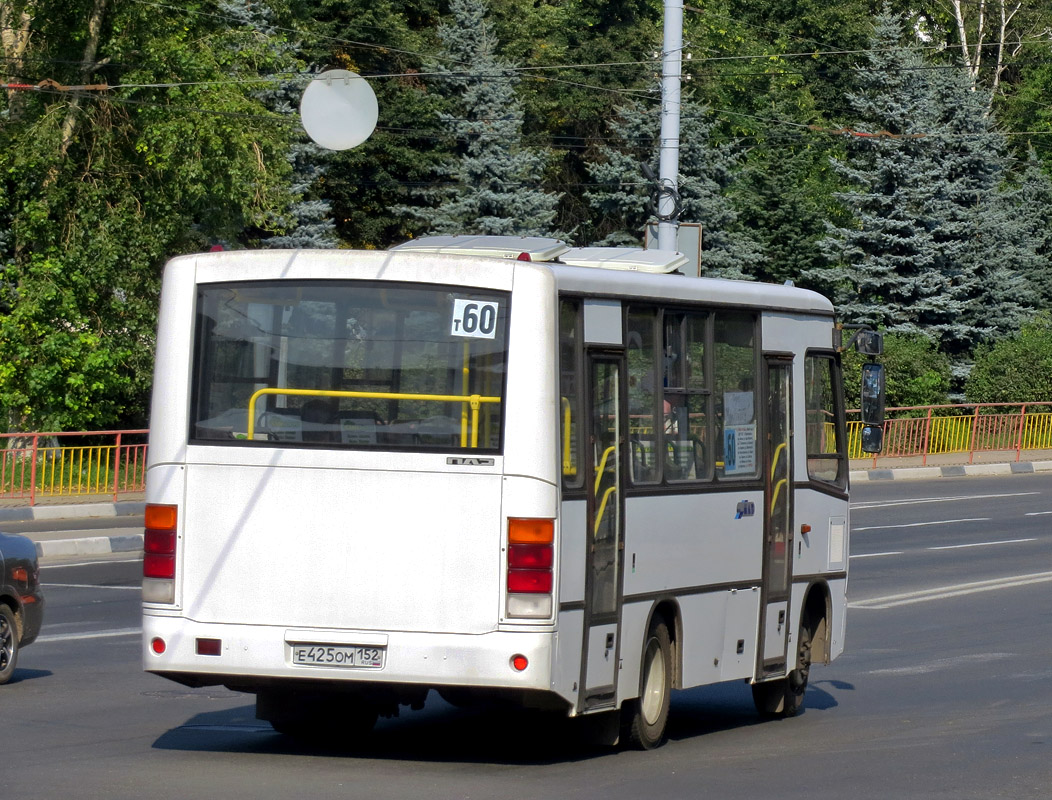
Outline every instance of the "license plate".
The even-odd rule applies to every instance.
[[[292,645],[292,661],[294,665],[368,669],[381,669],[384,664],[386,647],[298,643]]]

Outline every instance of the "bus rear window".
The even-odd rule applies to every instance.
[[[509,296],[505,293],[413,284],[318,281],[202,285],[199,289],[194,366],[194,398],[190,437],[192,441],[350,448],[500,452],[502,437],[502,414]]]

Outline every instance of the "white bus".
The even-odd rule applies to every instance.
[[[420,706],[431,689],[453,702],[500,699],[575,716],[606,712],[625,742],[647,749],[663,742],[672,689],[729,681],[748,681],[761,714],[792,715],[800,708],[812,662],[829,662],[843,650],[848,570],[848,470],[842,390],[832,305],[818,294],[790,287],[410,250],[403,252],[303,251],[222,252],[175,258],[164,272],[147,476],[143,657],[145,670],[190,686],[219,685],[256,694],[257,716],[291,734],[360,736],[401,705]]]

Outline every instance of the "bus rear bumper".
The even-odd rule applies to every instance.
[[[555,631],[495,631],[479,634],[326,630],[251,625],[198,623],[174,616],[147,616],[143,616],[143,669],[191,685],[230,685],[249,691],[285,680],[412,685],[439,689],[449,687],[550,691]],[[294,651],[313,647],[320,657],[345,661],[359,654],[347,652],[360,648],[369,656],[380,654],[381,666],[320,666],[295,663]]]

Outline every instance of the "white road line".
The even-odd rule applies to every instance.
[[[67,563],[57,564],[41,564],[41,570],[46,570],[75,567],[92,566],[103,564],[132,563],[142,562],[143,558],[140,556],[136,558],[116,560],[106,559],[101,559],[90,562]]]
[[[1043,511],[1041,512],[1028,512],[1023,515],[1025,516],[1037,516],[1052,515],[1052,511]]]
[[[967,518],[965,519],[942,520],[894,525],[889,525],[862,527],[858,527],[852,526],[852,533],[864,531],[877,530],[899,529],[920,527],[982,521],[990,521],[990,518]]]
[[[1007,588],[1013,588],[1041,583],[1052,582],[1052,571],[1032,574],[946,586],[849,602],[849,608],[868,609],[885,609],[973,594]]]
[[[850,559],[873,558],[877,557],[903,555],[905,551],[890,551],[890,552],[859,554],[854,554],[850,555]]]
[[[61,642],[68,641],[131,636],[138,636],[142,634],[141,628],[127,628],[105,631],[101,631],[78,633],[43,635],[37,638],[36,643]]]
[[[1023,539],[1004,540],[944,546],[937,546],[929,547],[926,549],[932,551],[962,549],[1016,543],[1023,543],[1036,541],[1036,538],[1021,538]]]
[[[72,588],[93,589],[116,590],[122,590],[141,591],[141,586],[137,585],[133,586],[100,585],[88,584],[71,584],[49,583],[41,583],[46,588]]]
[[[852,503],[850,507],[854,510],[860,510],[875,509],[907,505],[948,502],[956,502],[964,500],[990,499],[995,498],[1029,496],[1043,494],[1039,492],[1020,492],[1016,493],[959,496],[906,499],[881,502],[872,502]]]

